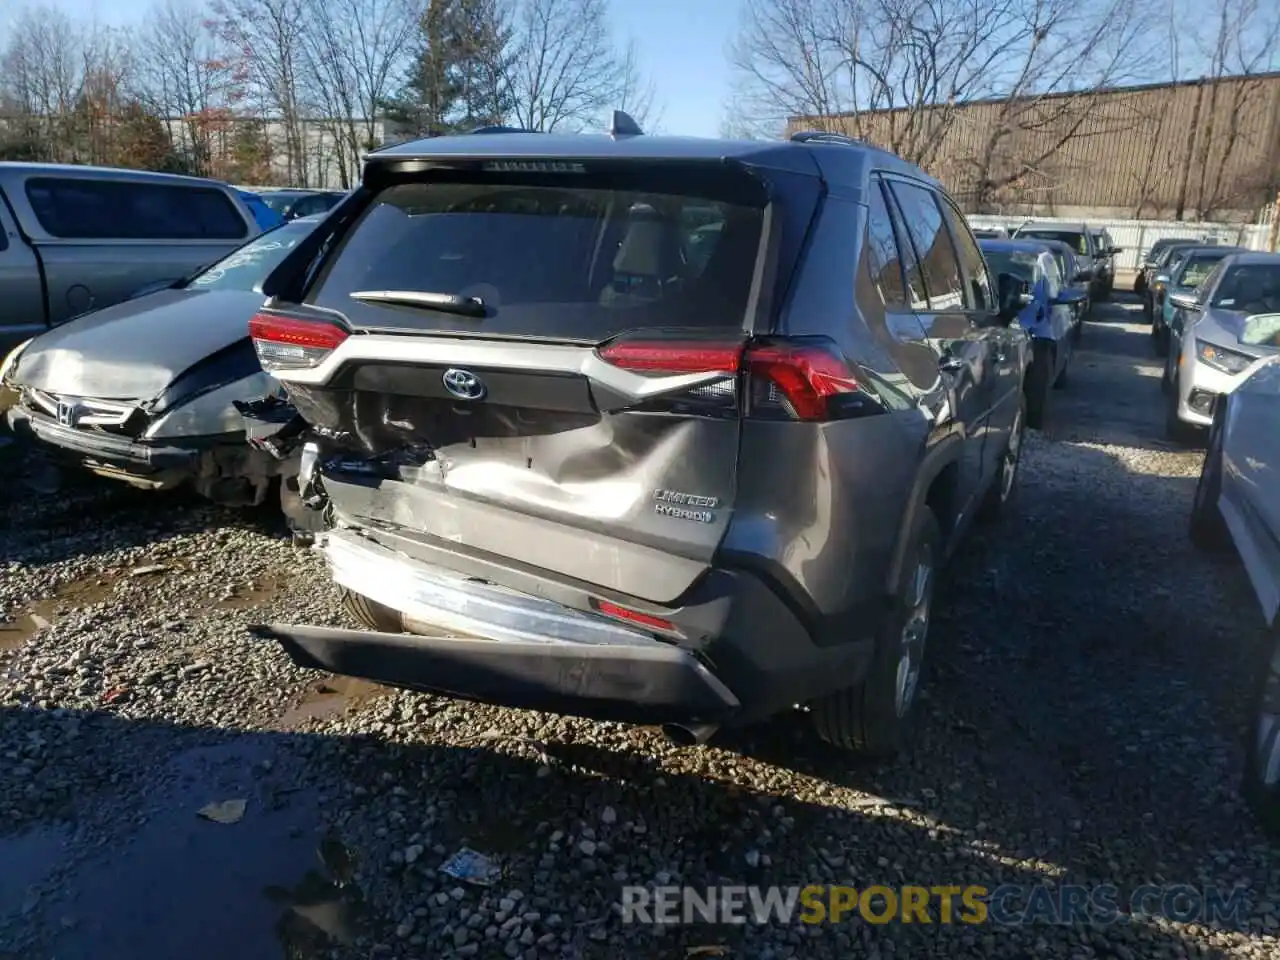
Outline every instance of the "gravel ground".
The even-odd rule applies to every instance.
[[[244,629],[256,621],[346,622],[315,555],[295,548],[271,518],[216,510],[181,496],[155,496],[69,474],[56,481],[9,446],[0,456],[0,865],[0,958],[148,958],[689,957],[1273,957],[1280,953],[1280,856],[1255,830],[1237,793],[1244,700],[1259,617],[1236,566],[1200,559],[1187,545],[1184,526],[1201,454],[1161,443],[1158,373],[1133,303],[1099,307],[1046,431],[1027,443],[1017,515],[960,552],[939,601],[919,741],[911,755],[888,767],[868,767],[816,744],[799,716],[719,738],[706,748],[675,749],[654,732],[398,693],[299,670]],[[844,923],[835,927],[642,927],[619,922],[618,887],[644,883],[891,884],[1111,883],[1126,892],[1145,883],[1248,886],[1249,917],[1230,928],[1148,921],[1104,927]],[[489,890],[457,884],[436,868],[463,845],[497,858],[504,876]],[[233,801],[227,821],[196,815],[207,804]]]

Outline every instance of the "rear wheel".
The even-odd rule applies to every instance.
[[[866,676],[859,684],[821,698],[811,704],[811,717],[818,735],[826,742],[870,757],[890,758],[905,748],[914,715],[930,619],[936,573],[941,554],[941,535],[934,513],[925,507],[913,530],[910,550],[893,601],[893,610],[876,640],[874,654]]]
[[[363,626],[374,631],[388,633],[403,633],[403,624],[402,617],[397,611],[357,593],[344,589],[341,591],[344,609]]]
[[[999,473],[987,491],[977,514],[978,518],[986,522],[993,522],[1006,512],[1014,498],[1017,486],[1017,477],[1025,432],[1026,416],[1026,404],[1025,397],[1019,396],[1019,406],[1010,434],[1010,439],[1001,460]]]
[[[1280,623],[1267,635],[1260,657],[1259,682],[1251,705],[1246,746],[1246,761],[1242,791],[1263,828],[1273,836],[1280,836]]]
[[[1230,536],[1218,506],[1222,487],[1224,416],[1225,405],[1220,403],[1211,428],[1208,449],[1194,496],[1190,520],[1190,539],[1198,549],[1208,552],[1222,552],[1231,546]]]
[[[1026,398],[1027,423],[1032,429],[1042,430],[1047,419],[1050,403],[1051,381],[1051,373],[1055,360],[1053,347],[1042,341],[1036,341],[1033,345],[1033,358],[1026,375],[1024,390]]]

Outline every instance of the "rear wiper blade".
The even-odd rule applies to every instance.
[[[474,296],[468,297],[451,294],[424,291],[402,290],[368,290],[351,292],[349,296],[353,299],[368,302],[420,307],[479,318],[486,317],[486,308],[483,299]]]

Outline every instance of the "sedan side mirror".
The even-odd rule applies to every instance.
[[[1026,306],[1032,302],[1032,296],[1029,283],[1009,273],[1000,273],[997,278],[998,304],[998,318],[1005,323],[1011,323]]]
[[[1110,250],[1111,255],[1118,255],[1124,251],[1124,247],[1113,246]]]
[[[1191,310],[1199,310],[1201,305],[1199,297],[1195,292],[1180,293],[1170,293],[1169,298],[1170,302],[1176,307]]]

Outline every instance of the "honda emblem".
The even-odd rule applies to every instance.
[[[56,417],[58,424],[67,427],[75,427],[76,423],[78,410],[75,404],[67,401],[59,401],[56,410]]]

